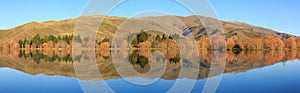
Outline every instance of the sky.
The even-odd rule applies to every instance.
[[[272,29],[278,31],[296,35],[300,35],[300,31],[297,30],[300,25],[300,1],[298,0],[209,0],[218,18],[222,20],[233,20],[247,23]],[[0,19],[0,29],[9,29],[32,21],[41,22],[51,20],[59,20],[75,18],[80,16],[85,8],[89,2],[88,0],[6,0],[0,2],[0,10],[1,14]],[[109,15],[116,16],[131,17],[137,14],[147,10],[156,10],[163,11],[167,14],[172,15],[187,16],[192,14],[188,9],[172,1],[168,0],[128,0],[115,8]],[[199,3],[199,7],[201,6]]]

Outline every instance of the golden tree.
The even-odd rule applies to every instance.
[[[296,40],[292,37],[290,38],[288,38],[285,42],[285,48],[293,49],[297,48],[297,45]]]
[[[300,39],[299,37],[296,41],[297,47],[298,48],[300,48]]]
[[[248,38],[244,40],[242,40],[243,44],[243,49],[261,49],[262,47],[262,40],[259,38]]]
[[[233,49],[235,45],[235,41],[231,38],[228,38],[226,41],[226,48],[229,49]]]
[[[264,48],[269,49],[280,49],[284,48],[285,45],[282,39],[278,37],[274,36],[265,36],[263,39],[263,44]]]

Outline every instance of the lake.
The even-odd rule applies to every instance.
[[[216,88],[215,92],[222,93],[230,93],[234,92],[251,93],[256,92],[263,93],[270,92],[289,93],[300,92],[299,86],[300,70],[300,51],[292,50],[247,51],[225,51],[226,57],[212,57],[214,52],[203,50],[198,52],[196,63],[188,59],[194,55],[177,50],[130,50],[126,52],[116,52],[112,50],[96,50],[94,55],[84,54],[92,51],[83,51],[76,53],[69,51],[45,51],[23,50],[21,51],[1,51],[0,60],[0,93],[13,93],[17,92],[28,93],[74,93],[93,92],[100,91],[104,92],[111,91],[125,93],[139,92],[152,93],[156,93],[172,91],[181,92],[179,91],[187,92],[186,87],[190,87],[190,92],[197,93],[202,92],[209,79],[221,77],[220,83],[215,85]],[[212,66],[221,66],[224,65],[224,74],[218,73],[210,74]],[[129,73],[125,66],[131,66],[133,70],[141,74]],[[95,63],[89,63],[85,60],[92,60],[95,59]],[[157,59],[162,64],[155,63]],[[217,60],[227,60],[224,63]],[[178,87],[175,85],[182,80]],[[164,57],[161,61],[158,57]],[[199,66],[193,66],[198,62]],[[194,70],[189,71],[189,69],[198,69]],[[181,75],[183,69],[184,75]],[[162,70],[162,73],[157,73]]]

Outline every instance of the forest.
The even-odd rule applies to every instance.
[[[112,39],[106,37],[101,40],[96,39],[98,40],[93,41],[88,38],[83,38],[79,35],[75,36],[72,35],[56,36],[51,35],[47,36],[43,36],[43,37],[38,34],[33,37],[34,38],[28,39],[24,39],[14,43],[1,43],[1,47],[0,47],[2,50],[9,49],[54,49],[52,50],[64,48],[65,49],[71,49],[72,47],[72,43],[76,43],[89,42],[95,43],[97,49],[98,48],[111,48],[111,45]],[[263,49],[271,50],[294,49],[299,49],[300,47],[300,39],[295,37],[281,38],[276,36],[268,35],[260,38],[251,38],[241,39],[230,37],[226,39],[226,46],[227,50],[265,50]],[[127,37],[129,38],[122,43],[129,45],[131,49],[132,48],[177,48],[177,42],[182,38],[177,34],[168,35],[164,34],[148,33],[144,31],[142,31],[138,34],[134,34]],[[208,37],[204,37],[195,41],[199,49],[211,49],[211,46],[210,41]],[[131,44],[126,43],[131,41]],[[189,46],[187,43],[185,46]]]

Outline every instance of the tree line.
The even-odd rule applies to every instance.
[[[228,38],[226,41],[226,45],[227,49],[246,49],[244,50],[251,49],[274,49],[272,50],[281,49],[295,49],[300,48],[300,39],[295,39],[294,37],[290,37],[285,39],[280,38],[276,36],[264,36],[266,37],[259,38],[255,38],[239,39]]]
[[[161,34],[150,34],[146,32],[143,30],[141,30],[140,33],[134,34],[132,34],[128,36],[128,40],[126,41],[131,42],[131,46],[136,47],[140,47],[140,44],[144,42],[149,41],[151,46],[147,48],[157,48],[159,44],[168,39],[178,41],[180,38],[179,34],[173,33],[175,34],[168,35],[163,33]]]
[[[35,45],[35,48],[41,48],[42,44],[46,43],[50,41],[53,41],[54,43],[58,43],[58,41],[63,41],[67,43],[68,44],[70,44],[72,42],[73,36],[73,35],[56,36],[52,35],[47,35],[43,37],[42,37],[38,34],[36,35],[31,39],[27,40],[26,38],[23,40],[19,40],[18,43],[20,47],[21,48],[25,48],[27,44],[28,45],[31,46]]]
[[[226,40],[226,47],[228,50],[235,49],[243,49],[247,50],[254,49],[295,49],[300,48],[300,39],[297,39],[293,37],[285,38],[285,39],[275,36],[274,36],[268,35],[270,36],[266,36],[259,38],[248,38],[244,39],[228,38]],[[72,42],[74,36],[74,42],[82,43],[83,41],[87,42],[91,40],[87,37],[83,38],[79,36],[81,35],[75,36],[71,35],[57,36],[49,35],[42,37],[38,34],[31,39],[29,39],[19,40],[18,43],[20,48],[27,48],[27,46],[29,46],[33,48],[41,48],[44,43],[52,42],[55,44],[59,42],[59,41],[63,41],[70,45]],[[151,43],[148,44],[147,42],[146,44],[151,46],[147,48],[158,48],[158,44],[159,46],[163,41],[170,40],[167,42],[163,42],[166,43],[170,43],[178,41],[181,37],[177,34],[165,35],[167,34],[158,35],[160,34],[149,34],[142,30],[141,33],[135,34],[128,36],[128,38],[127,42],[131,42],[131,44],[130,45],[134,47],[138,47],[142,46],[141,43],[146,42],[146,41]],[[210,43],[209,38],[203,38],[196,41],[199,48],[204,49],[208,49],[212,48]],[[105,42],[109,42],[111,41],[109,38],[105,38],[101,40],[96,40],[95,43],[99,45]]]
[[[54,61],[60,62],[64,62],[68,63],[69,62],[73,62],[73,60],[71,56],[71,54],[67,54],[67,55],[63,57],[59,57],[58,55],[55,55],[52,57],[45,55],[38,51],[36,53],[32,53],[26,54],[24,50],[20,50],[19,57],[20,58],[24,58],[26,60],[29,58],[33,59],[34,62],[39,63],[43,60],[46,62],[56,62]]]

